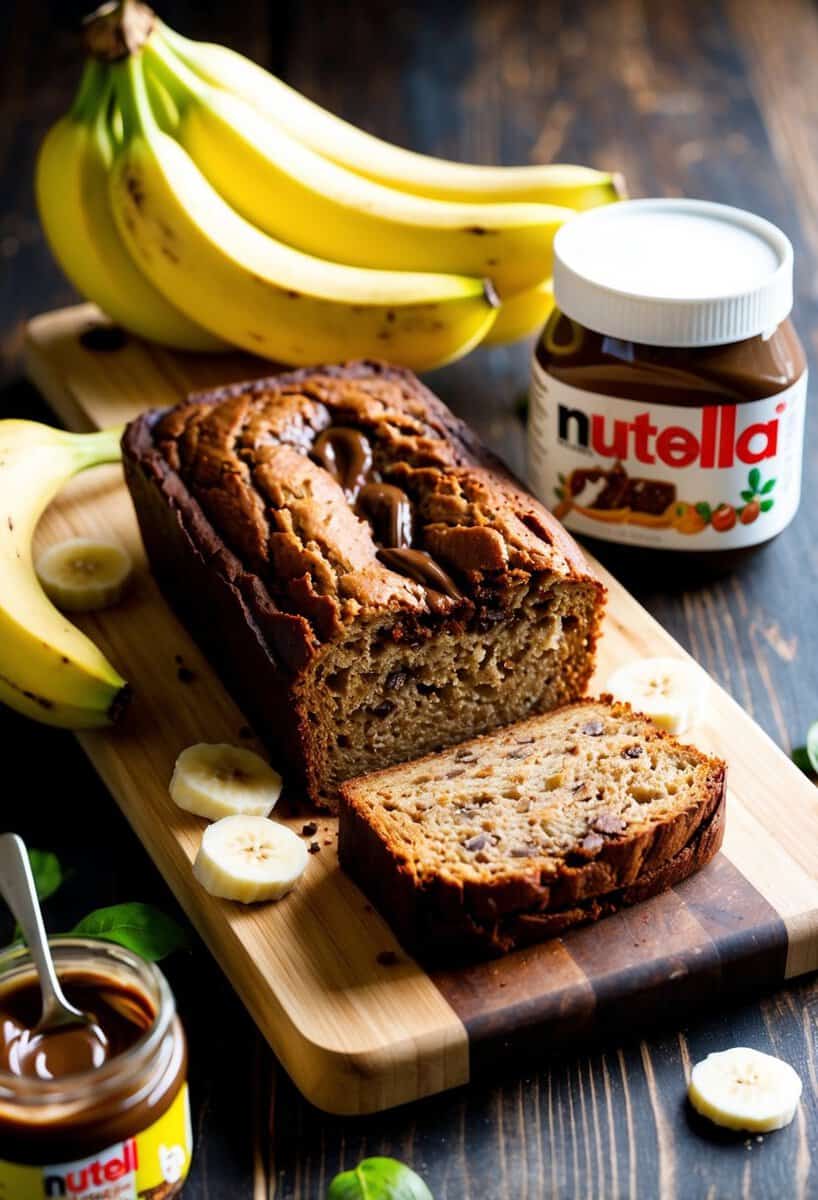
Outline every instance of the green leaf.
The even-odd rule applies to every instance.
[[[755,497],[755,492],[747,490],[741,491],[741,499],[747,502],[752,501]]]
[[[791,755],[792,760],[797,767],[808,776],[813,776],[815,772],[805,745],[792,750]]]
[[[818,721],[814,721],[808,730],[806,741],[806,753],[813,772],[818,773]]]
[[[774,499],[766,499],[760,502],[760,512],[768,512],[773,507],[774,503]]]
[[[177,922],[152,905],[136,902],[131,902],[95,910],[80,921],[71,932],[75,934],[102,938],[122,945],[150,961],[159,961],[175,950],[190,948],[189,935]]]
[[[354,1169],[340,1173],[331,1181],[327,1193],[327,1200],[434,1200],[432,1193],[420,1177],[406,1165],[394,1159],[386,1157],[372,1157],[364,1160]]]
[[[58,890],[62,883],[64,878],[61,866],[56,855],[52,852],[32,848],[27,850],[38,898],[42,901],[46,900]]]
[[[772,491],[776,484],[776,480],[777,479],[773,478],[769,480],[761,487],[760,492],[761,494],[765,495]]]
[[[711,517],[711,508],[708,502],[700,502],[695,505],[696,510],[705,522],[709,522]]]
[[[566,478],[564,474],[565,473],[560,472],[559,474],[558,472],[558,478],[559,482],[563,484],[566,482]]]
[[[755,491],[757,491],[761,480],[761,476],[759,468],[755,467],[750,470],[748,477],[748,481],[751,488]]]
[[[61,866],[57,857],[54,853],[34,848],[28,848],[28,856],[37,895],[40,901],[44,902],[56,892],[64,881],[64,877]],[[13,940],[21,939],[22,935],[19,925],[15,924],[13,934]]]

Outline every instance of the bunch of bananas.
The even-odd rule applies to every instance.
[[[330,114],[242,56],[224,47],[187,40],[161,23],[139,0],[122,0],[120,17],[140,16],[141,37],[124,39],[125,51],[89,58],[73,108],[49,133],[39,155],[36,180],[39,211],[54,253],[75,286],[122,326],[148,339],[185,350],[214,350],[229,344],[292,365],[376,354],[421,370],[461,356],[479,343],[512,341],[538,327],[549,313],[553,234],[575,211],[618,198],[613,176],[576,166],[484,167],[463,165],[418,155],[381,141]]]

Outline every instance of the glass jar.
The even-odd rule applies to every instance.
[[[616,542],[612,563],[661,562],[718,574],[779,534],[794,516],[799,503],[807,370],[802,346],[788,318],[792,303],[792,247],[782,232],[768,222],[739,210],[696,200],[632,201],[580,215],[559,231],[555,244],[555,308],[536,347],[532,367],[529,438],[529,476],[532,487],[571,531],[594,540],[595,551]]]
[[[138,1026],[134,1042],[98,1067],[53,1078],[41,1078],[0,1069],[0,1195],[15,1200],[44,1200],[51,1197],[96,1200],[169,1200],[181,1192],[191,1161],[192,1139],[187,1090],[187,1044],[169,985],[159,969],[121,946],[94,939],[67,937],[50,941],[57,971],[68,998],[88,1012],[94,994],[103,998],[106,1008]],[[0,956],[0,1011],[4,1047],[14,1033],[19,996],[27,994],[37,976],[27,948],[17,946]]]

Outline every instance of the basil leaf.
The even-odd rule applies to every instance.
[[[772,478],[766,482],[760,490],[761,494],[765,495],[772,491],[776,483],[776,479]]]
[[[27,852],[37,895],[41,902],[46,900],[54,894],[62,884],[64,880],[62,869],[58,859],[54,853],[30,847]],[[14,941],[22,940],[22,931],[19,925],[15,923],[12,937]]]
[[[406,1165],[394,1159],[386,1157],[372,1157],[364,1160],[354,1169],[340,1173],[330,1182],[326,1200],[434,1200],[432,1193],[420,1177]]]
[[[757,490],[761,481],[761,475],[758,468],[754,466],[749,473],[748,478],[749,485],[752,489]]]
[[[696,510],[705,522],[709,522],[711,517],[711,508],[708,502],[700,502],[695,505]]]
[[[96,937],[117,943],[133,951],[149,961],[159,961],[175,950],[190,947],[189,935],[177,922],[152,905],[136,902],[132,902],[95,910],[80,921],[71,932],[75,934]]]
[[[62,868],[56,855],[51,852],[32,848],[27,851],[38,898],[42,901],[46,900],[58,890],[63,881]]]
[[[741,499],[748,503],[753,500],[755,496],[755,492],[749,490],[745,490],[740,493]]]
[[[818,774],[818,721],[815,721],[808,729],[805,749],[807,757],[813,772]]]
[[[760,502],[760,512],[766,512],[773,508],[774,503],[774,499],[766,499]]]
[[[794,764],[803,772],[809,776],[813,776],[814,771],[805,745],[792,750],[791,754],[791,758]]]

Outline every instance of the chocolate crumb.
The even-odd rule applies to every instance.
[[[174,660],[177,664],[181,664],[183,662],[183,658],[182,655],[178,653],[174,655]]]
[[[196,673],[186,666],[182,665],[177,668],[177,677],[179,681],[185,684],[193,682],[196,678]]]
[[[386,967],[397,965],[399,961],[398,955],[393,950],[385,950],[378,953],[376,960],[378,964]]]
[[[309,822],[304,824],[301,831],[301,835],[305,837],[312,837],[317,833],[318,825],[314,822]]]
[[[392,701],[384,700],[372,710],[373,714],[379,718],[383,718],[389,715],[394,710],[395,705]]]
[[[589,736],[600,736],[604,731],[604,727],[603,722],[599,719],[594,719],[582,725],[580,732]]]
[[[319,842],[313,841],[308,848],[310,854],[315,854],[320,852],[320,847]]]
[[[373,910],[373,906],[368,903],[364,905],[363,910],[364,912],[371,913]]]
[[[476,761],[477,757],[476,752],[469,750],[458,750],[455,754],[455,761],[462,763],[470,763]]]
[[[642,756],[643,752],[643,747],[638,744],[634,744],[623,749],[622,753],[622,757],[630,759],[635,759]]]
[[[388,690],[399,690],[404,687],[410,677],[410,672],[403,670],[396,670],[389,673],[385,681],[385,688]]]
[[[535,739],[534,737],[528,737],[524,738],[514,738],[516,745],[530,745],[534,743]]]
[[[465,768],[455,768],[443,774],[441,778],[446,779],[450,779],[461,776],[465,773]]]

